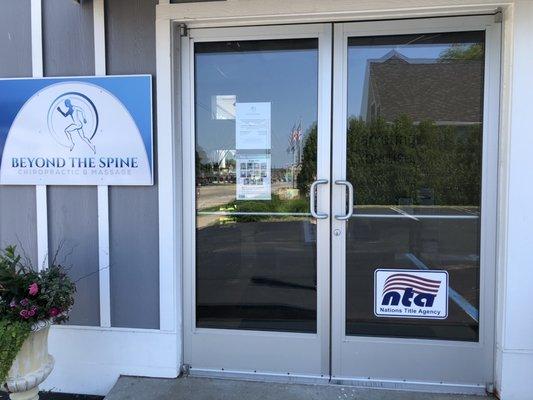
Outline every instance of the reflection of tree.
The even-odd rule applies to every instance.
[[[470,45],[460,44],[453,44],[447,49],[441,53],[439,57],[439,61],[444,62],[451,60],[482,60],[484,57],[484,48],[483,43],[475,43]]]
[[[381,118],[368,122],[353,117],[348,120],[347,149],[347,177],[354,186],[357,204],[380,204],[384,205],[399,204],[479,205],[481,184],[481,125],[459,126],[437,126],[433,121],[425,121],[416,124],[406,116],[401,116],[392,123],[387,123]],[[298,187],[306,193],[311,182],[315,179],[316,163],[316,126],[310,133],[304,146],[302,170],[298,182]]]
[[[303,195],[309,192],[309,187],[312,181],[316,180],[317,160],[316,154],[317,144],[317,126],[315,122],[307,132],[305,136],[305,142],[303,146],[301,168],[297,178],[297,186],[301,195]]]

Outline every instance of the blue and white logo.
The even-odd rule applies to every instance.
[[[153,180],[151,76],[141,76],[47,79],[28,79],[0,80],[0,109],[6,112],[0,118],[0,184],[107,185],[151,185]]]
[[[445,319],[448,314],[448,272],[441,270],[428,270],[378,269],[375,273],[374,283],[375,287],[374,312],[377,317],[385,317],[420,318],[427,319]]]
[[[68,92],[63,94],[54,100],[49,108],[47,120],[50,133],[56,142],[72,151],[76,144],[72,137],[79,137],[96,155],[96,149],[92,141],[97,132],[98,126],[98,113],[92,100],[83,93],[75,92]]]

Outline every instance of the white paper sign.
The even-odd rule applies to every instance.
[[[271,104],[268,102],[260,102],[258,103],[236,103],[236,150],[246,150],[271,149]]]
[[[443,270],[425,270],[387,269],[376,269],[374,276],[374,312],[377,317],[392,317],[426,319],[445,319],[448,315],[448,272]]]
[[[236,200],[271,200],[271,160],[269,154],[259,154],[249,155],[237,155],[236,159],[237,165],[237,187]]]

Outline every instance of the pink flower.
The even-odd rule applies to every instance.
[[[21,306],[25,307],[29,304],[29,300],[26,298],[25,298],[21,300],[20,303]]]
[[[22,310],[21,310],[19,314],[22,318],[27,319],[30,317],[29,312],[29,311],[24,309]]]
[[[36,310],[37,309],[33,308],[29,310],[28,311],[28,317],[33,317],[35,315],[36,311]]]
[[[30,296],[34,296],[39,292],[39,288],[37,283],[32,283],[29,287],[29,294]]]
[[[54,307],[49,310],[49,316],[53,318],[57,317],[60,314],[60,310],[57,308]]]

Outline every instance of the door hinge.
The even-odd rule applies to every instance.
[[[179,27],[179,31],[180,37],[188,37],[188,28],[186,24],[180,24]]]
[[[189,375],[190,371],[190,364],[182,364],[181,369],[181,375],[185,377],[187,377]]]

